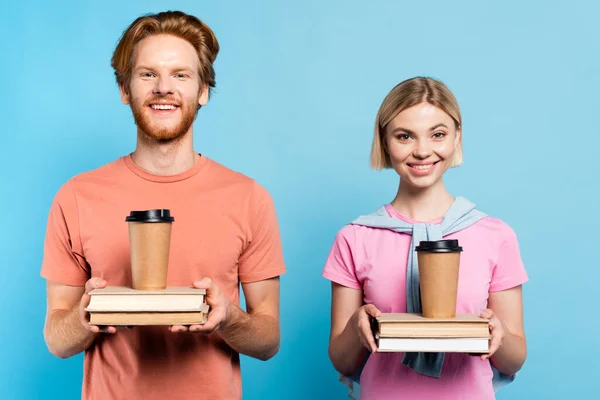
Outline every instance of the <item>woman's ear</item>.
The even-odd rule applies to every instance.
[[[456,133],[454,143],[454,149],[457,149],[461,140],[461,137],[462,133],[461,128],[458,128],[456,131]]]

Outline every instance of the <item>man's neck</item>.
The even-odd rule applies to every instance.
[[[131,154],[132,159],[138,166],[151,173],[158,175],[175,175],[186,171],[194,167],[201,157],[194,151],[193,144],[193,136],[191,130],[178,140],[166,143],[161,143],[147,138],[143,132],[138,132],[138,136],[136,150]]]
[[[429,188],[419,189],[409,188],[401,182],[396,196],[391,205],[402,215],[410,219],[423,222],[440,220],[454,202],[454,198],[449,194],[444,185],[442,179]]]

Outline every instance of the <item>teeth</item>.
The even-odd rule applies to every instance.
[[[175,109],[176,107],[172,105],[152,104],[154,105],[151,105],[152,108],[158,110],[168,110]]]
[[[412,167],[418,170],[426,170],[430,168],[433,164],[421,165],[414,165],[413,163]]]

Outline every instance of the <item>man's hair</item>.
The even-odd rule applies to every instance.
[[[118,43],[112,57],[111,64],[115,72],[117,83],[127,88],[130,81],[133,63],[133,57],[135,46],[142,40],[150,35],[166,34],[181,38],[189,42],[195,48],[199,61],[199,68],[198,72],[202,86],[207,85],[210,91],[216,85],[213,65],[219,50],[219,44],[212,30],[204,23],[196,17],[179,11],[168,11],[155,14],[149,14],[138,18],[125,30]]]
[[[373,169],[379,170],[392,167],[390,157],[385,148],[385,135],[387,125],[403,110],[422,103],[428,103],[440,109],[450,116],[454,121],[456,129],[461,129],[462,121],[459,105],[455,97],[444,83],[428,77],[416,77],[404,81],[395,86],[384,99],[377,114],[371,153],[370,164]],[[462,131],[451,162],[451,167],[459,166],[463,162],[462,143]]]

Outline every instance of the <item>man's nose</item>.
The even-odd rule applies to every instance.
[[[168,77],[160,76],[156,79],[153,91],[154,95],[155,94],[163,96],[168,94],[172,94],[174,91],[174,86],[172,80]]]

